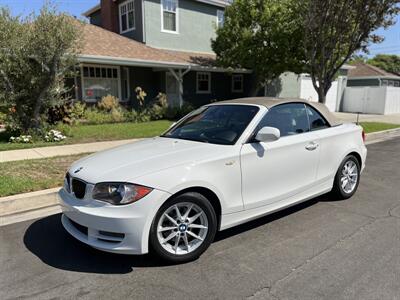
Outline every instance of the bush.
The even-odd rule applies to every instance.
[[[125,121],[125,112],[123,108],[119,107],[119,108],[114,109],[109,112],[101,111],[100,110],[95,108],[87,109],[85,113],[85,118],[88,124],[99,124],[110,123],[121,122]]]
[[[151,118],[149,112],[146,110],[139,112],[135,110],[131,110],[133,111],[129,111],[125,112],[124,116],[124,120],[127,122],[131,122],[138,123],[151,121]]]
[[[33,141],[32,136],[30,135],[22,135],[17,137],[11,136],[9,140],[10,143],[32,143]]]
[[[62,133],[66,136],[69,137],[73,136],[72,132],[72,127],[70,125],[62,123],[60,123],[56,125],[54,129]]]
[[[157,97],[157,102],[150,108],[148,113],[149,113],[151,120],[159,120],[165,118],[168,108],[167,98],[165,94],[163,93],[159,93]]]
[[[44,136],[46,142],[59,142],[64,140],[65,138],[66,140],[66,136],[61,133],[60,131],[56,130],[50,130],[47,134],[46,132],[45,138]]]
[[[100,102],[98,102],[97,107],[102,111],[110,112],[116,109],[118,109],[120,108],[119,99],[111,95],[108,95],[103,97],[102,98]]]
[[[5,124],[6,123],[7,115],[4,113],[0,112],[0,124]]]
[[[77,123],[78,122],[85,116],[86,104],[83,102],[78,101],[73,103],[70,112],[70,118],[73,123]]]
[[[176,120],[180,119],[185,116],[189,113],[193,111],[195,108],[194,106],[189,103],[185,102],[184,102],[181,108],[177,107],[169,107],[166,112],[164,118],[168,119],[169,120]]]
[[[24,17],[14,15],[6,8],[0,8],[0,67],[1,71],[0,82],[0,104],[15,111],[9,116],[12,120],[10,126],[15,129],[25,133],[31,131],[39,132],[49,108],[62,103],[65,99],[64,95],[68,92],[69,88],[65,86],[64,78],[71,76],[73,68],[76,65],[81,43],[81,27],[77,21],[72,21],[70,16],[57,12],[53,5],[49,3],[44,5],[38,14],[30,14]]]

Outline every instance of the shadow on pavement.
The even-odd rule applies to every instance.
[[[30,251],[46,264],[59,269],[81,272],[107,274],[123,274],[131,272],[133,268],[140,267],[155,267],[166,266],[167,264],[157,258],[150,255],[133,256],[131,255],[120,255],[99,251],[84,244],[75,239],[66,232],[61,223],[61,215],[57,214],[36,221],[29,226],[24,235],[24,243],[28,250]]]
[[[60,220],[61,215],[57,214],[36,221],[29,226],[24,235],[24,243],[28,250],[30,251],[46,264],[55,268],[71,271],[91,273],[108,274],[123,274],[131,272],[135,268],[162,267],[170,265],[164,262],[157,257],[150,254],[144,255],[122,255],[103,252],[90,247],[76,240],[65,231]],[[278,212],[217,233],[214,243],[256,228],[311,206],[321,201],[336,201],[322,196]]]

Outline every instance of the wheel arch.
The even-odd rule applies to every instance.
[[[353,151],[349,153],[346,156],[346,157],[351,155],[355,157],[357,160],[359,164],[360,168],[362,168],[363,163],[361,155],[356,151]]]
[[[171,195],[165,202],[169,201],[169,200],[174,198],[185,193],[192,192],[196,192],[204,196],[210,203],[213,207],[216,214],[217,220],[217,230],[219,231],[220,229],[222,210],[221,202],[219,198],[215,192],[208,188],[200,186],[195,186],[191,187],[185,188]]]

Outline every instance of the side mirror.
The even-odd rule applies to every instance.
[[[270,142],[278,140],[280,137],[280,130],[274,127],[262,127],[258,132],[255,137],[255,140],[259,142]]]

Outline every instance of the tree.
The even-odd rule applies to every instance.
[[[380,68],[388,72],[400,75],[400,56],[396,55],[377,54],[374,58],[368,60],[367,63]]]
[[[308,67],[312,80],[313,85],[319,96],[319,102],[325,103],[326,99],[326,95],[333,81],[339,70],[352,55],[359,50],[366,52],[369,44],[382,42],[383,38],[373,33],[376,29],[381,27],[386,28],[394,24],[396,15],[399,11],[399,0],[306,0],[304,8],[305,15],[304,30],[304,45]]]
[[[274,79],[286,71],[300,72],[304,58],[304,52],[302,48],[302,21],[301,16],[298,12],[298,1],[294,0],[235,0],[232,5],[226,7],[224,25],[216,31],[217,35],[216,39],[212,40],[212,47],[217,56],[217,62],[222,66],[228,68],[243,68],[253,70],[254,82],[251,94],[256,95],[261,88],[269,81]]]
[[[0,9],[0,103],[4,106],[8,107],[16,128],[24,132],[32,129],[39,130],[41,126],[41,116],[50,106],[59,104],[65,91],[64,79],[71,71],[76,62],[76,57],[79,47],[78,39],[80,34],[78,22],[64,14],[59,14],[52,8],[46,5],[41,10],[38,16],[31,15],[25,18],[12,16],[9,10],[4,8]]]

